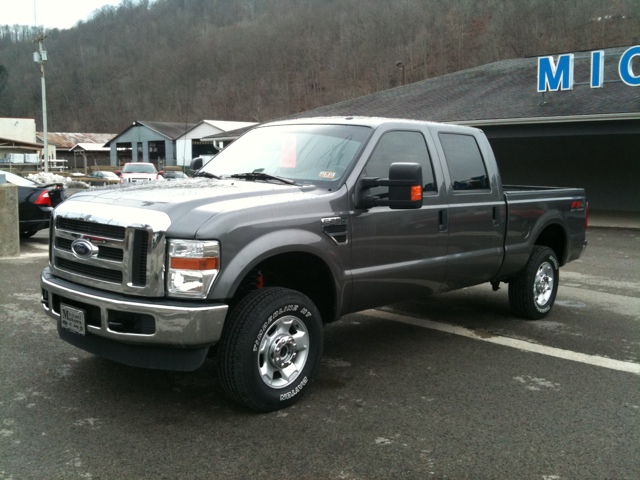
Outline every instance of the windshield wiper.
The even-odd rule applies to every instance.
[[[208,172],[200,171],[195,174],[194,177],[202,177],[214,179],[221,179],[221,177]]]
[[[235,178],[248,180],[253,181],[257,180],[274,181],[274,180],[280,182],[284,184],[293,185],[298,185],[295,181],[285,178],[261,172],[248,172],[246,173],[241,173],[230,175],[230,178]]]

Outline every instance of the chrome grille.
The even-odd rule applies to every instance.
[[[56,275],[79,284],[125,294],[131,294],[147,296],[164,296],[164,272],[165,238],[164,234],[170,223],[168,216],[164,213],[139,209],[68,201],[63,203],[54,213],[51,252],[51,266]],[[74,252],[73,242],[82,238],[92,244],[92,252],[84,257]],[[139,219],[143,219],[148,223],[141,223]]]
[[[103,225],[87,221],[71,219],[69,218],[59,217],[56,221],[56,228],[58,229],[67,230],[89,235],[103,236],[123,240],[125,237],[126,228],[119,226]]]

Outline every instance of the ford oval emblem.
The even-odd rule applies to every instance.
[[[93,255],[98,253],[98,248],[94,246],[91,242],[83,238],[80,238],[73,241],[71,245],[71,249],[74,255],[75,256],[82,259],[90,259]]]

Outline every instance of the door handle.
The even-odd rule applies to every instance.
[[[446,232],[448,229],[448,211],[446,210],[440,210],[439,212],[439,216],[438,231],[441,232]]]
[[[497,227],[498,226],[500,225],[500,214],[499,207],[495,206],[493,208],[493,226]]]

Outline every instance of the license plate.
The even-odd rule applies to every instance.
[[[80,309],[74,308],[64,304],[61,304],[61,327],[74,333],[82,335],[85,335],[86,330],[85,325],[85,311]]]

